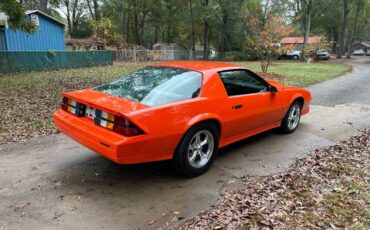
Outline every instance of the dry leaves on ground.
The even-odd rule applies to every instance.
[[[93,87],[112,80],[137,69],[145,66],[149,63],[131,63],[120,66],[98,67],[52,71],[35,72],[27,73],[28,72],[6,75],[0,74],[0,144],[11,142],[25,141],[35,137],[50,134],[56,132],[52,119],[52,113],[60,107],[61,101],[61,92]]]
[[[52,113],[60,107],[61,99],[61,92],[86,88],[93,87],[105,82],[118,78],[123,75],[151,64],[151,63],[139,62],[141,63],[121,63],[111,66],[70,69],[54,71],[32,72],[26,72],[14,74],[0,74],[0,144],[11,142],[27,141],[31,138],[56,132],[55,126],[52,121]],[[270,68],[271,72],[276,72],[287,76],[269,73],[259,73],[262,77],[282,82],[288,85],[304,86],[316,83],[332,77],[349,70],[350,67],[343,65],[333,65],[319,64],[307,65],[304,63],[281,62],[279,63],[273,63]],[[236,64],[249,68],[255,71],[260,71],[259,62],[237,62]],[[325,72],[324,76],[319,75]]]
[[[367,129],[360,134],[330,147],[317,150],[309,156],[298,161],[283,173],[250,182],[245,182],[243,186],[228,197],[220,199],[217,205],[199,214],[181,225],[180,229],[293,229],[370,229],[370,129]]]

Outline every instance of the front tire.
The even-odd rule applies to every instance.
[[[197,125],[193,127],[185,134],[175,152],[173,160],[173,164],[176,170],[182,174],[189,177],[193,177],[198,176],[206,172],[210,167],[214,160],[214,158],[217,152],[218,146],[219,133],[217,127],[211,123],[206,122]]]
[[[298,101],[294,101],[290,107],[289,108],[283,120],[282,121],[280,128],[281,132],[286,134],[294,132],[298,126],[300,121],[302,104]]]

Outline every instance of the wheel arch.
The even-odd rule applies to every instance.
[[[191,128],[202,123],[210,122],[211,123],[215,125],[218,131],[219,138],[220,138],[222,127],[221,122],[218,116],[214,114],[210,114],[206,113],[208,114],[201,114],[194,117],[188,122],[184,130],[183,134],[178,142],[174,151],[174,153],[177,151],[186,134],[188,133]]]
[[[289,90],[286,95],[285,99],[286,102],[285,107],[288,108],[296,101],[299,101],[301,103],[302,107],[305,105],[306,101],[304,92],[299,91]]]
[[[218,131],[219,138],[220,138],[222,129],[222,126],[220,120],[218,116],[214,114],[210,114],[206,113],[208,114],[203,114],[196,116],[189,121],[186,126],[183,132],[183,134],[181,138],[177,144],[175,151],[177,150],[177,149],[184,137],[191,128],[202,123],[210,122],[211,123],[215,125]]]
[[[203,114],[196,116],[193,118],[188,122],[184,131],[184,134],[191,128],[201,123],[208,122],[209,122],[215,125],[219,133],[218,132],[219,136],[220,136],[222,129],[222,125],[219,117],[215,114],[211,114],[207,113],[208,114]]]
[[[291,104],[295,102],[296,101],[297,101],[301,104],[301,108],[303,108],[304,102],[305,104],[304,97],[303,96],[299,96],[297,97],[293,100]]]

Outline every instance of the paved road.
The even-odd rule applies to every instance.
[[[310,87],[308,88],[314,96],[313,101],[313,105],[332,106],[343,104],[347,104],[351,103],[362,104],[370,105],[370,64],[366,64],[357,60],[358,61],[352,61],[346,62],[354,67],[353,72],[346,75],[342,77],[333,79]]]
[[[313,149],[329,145],[346,138],[355,133],[358,128],[370,125],[369,87],[370,67],[353,61],[354,72],[343,77],[310,87],[314,97],[314,105],[309,115],[303,117],[301,125],[297,131],[290,135],[281,135],[271,131],[243,141],[221,150],[214,165],[208,173],[198,178],[186,179],[179,176],[170,169],[168,162],[155,163],[132,166],[123,166],[115,164],[72,141],[61,134],[41,138],[22,145],[18,144],[0,145],[0,229],[153,229],[175,225],[177,221],[172,221],[175,211],[180,212],[182,217],[186,218],[198,213],[216,202],[218,198],[239,185],[242,177],[264,176],[280,172],[298,158],[303,157]],[[148,225],[152,220],[156,220],[152,225]],[[347,89],[352,89],[349,93]]]

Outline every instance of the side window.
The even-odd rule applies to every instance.
[[[219,72],[219,74],[227,92],[228,96],[251,94],[263,92],[266,92],[267,88],[267,86],[266,82],[258,78],[258,77],[251,73],[247,71],[243,70],[232,70],[230,71],[225,71]]]

